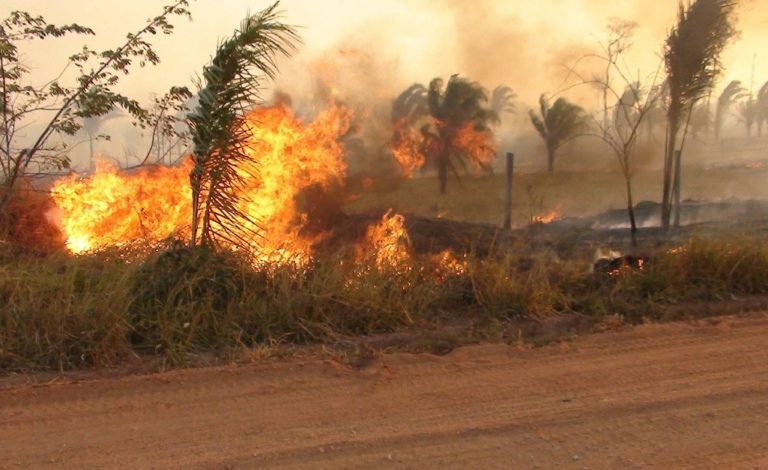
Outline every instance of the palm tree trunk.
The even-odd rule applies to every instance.
[[[547,145],[548,163],[548,172],[550,173],[554,173],[555,161],[555,154],[556,150],[553,146],[549,145]]]
[[[661,225],[663,233],[668,233],[670,226],[673,178],[673,168],[674,156],[678,126],[675,122],[669,124],[665,153],[663,180],[663,189],[661,213]]]
[[[682,150],[675,151],[675,164],[674,187],[674,226],[676,229],[680,227],[681,193],[681,164]]]
[[[440,189],[440,193],[443,194],[447,193],[447,188],[448,172],[449,160],[448,162],[449,155],[447,151],[442,151],[438,157],[437,163],[438,169],[438,176]]]

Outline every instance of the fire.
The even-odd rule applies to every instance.
[[[405,123],[398,123],[395,127],[391,148],[394,157],[400,166],[403,176],[409,179],[419,169],[423,167],[425,160],[423,147],[424,141],[424,136],[415,131]]]
[[[467,156],[470,162],[478,166],[486,166],[491,164],[495,155],[492,132],[488,130],[478,129],[473,123],[469,123],[460,128],[453,140],[452,145]]]
[[[556,211],[550,211],[550,212],[540,215],[534,217],[533,222],[535,224],[548,224],[561,219],[561,215]]]
[[[312,123],[305,125],[298,121],[287,108],[279,106],[254,111],[247,117],[253,133],[248,150],[252,157],[248,168],[244,168],[246,193],[241,200],[240,210],[259,225],[251,228],[260,235],[254,242],[253,251],[261,262],[270,263],[290,259],[292,263],[304,264],[311,258],[312,246],[319,238],[301,234],[307,222],[307,216],[298,206],[297,197],[310,187],[318,187],[325,191],[331,191],[335,185],[341,185],[346,172],[346,165],[343,160],[343,149],[337,139],[348,130],[352,113],[345,108],[333,107],[321,114]]]
[[[51,190],[52,197],[61,214],[61,227],[66,237],[66,247],[75,254],[116,246],[122,246],[137,240],[157,241],[188,229],[191,215],[191,194],[189,183],[190,161],[179,167],[148,167],[132,173],[121,173],[114,164],[100,163],[92,176],[85,178],[71,176],[58,181]]]
[[[432,263],[436,266],[435,273],[439,281],[443,282],[451,277],[463,276],[466,273],[469,266],[465,255],[462,259],[457,258],[454,252],[450,250],[445,250],[440,253],[432,256]]]
[[[427,160],[436,158],[443,149],[443,145],[447,144],[439,140],[439,136],[445,128],[445,123],[433,120],[432,125],[416,130],[403,121],[395,125],[390,146],[394,157],[400,166],[404,177],[411,177],[418,169],[422,168]],[[454,132],[449,138],[448,146],[455,151],[465,156],[468,162],[477,167],[486,167],[492,163],[495,156],[493,133],[489,130],[479,129],[472,123],[467,123]]]
[[[410,241],[408,234],[404,226],[404,217],[399,214],[393,214],[389,210],[378,224],[369,227],[366,237],[366,242],[363,249],[369,252],[363,258],[372,259],[379,270],[385,272],[405,273],[410,270],[411,258],[409,253]]]
[[[340,183],[346,172],[342,148],[336,139],[347,131],[352,114],[344,108],[333,107],[308,124],[303,124],[284,106],[256,109],[246,117],[251,131],[247,149],[252,159],[241,168],[245,184],[239,208],[250,220],[243,222],[243,230],[258,233],[251,246],[258,263],[284,262],[303,264],[311,258],[312,246],[320,235],[307,235],[302,232],[307,223],[307,215],[297,201],[308,188],[315,187],[327,192]],[[159,240],[180,233],[187,234],[191,216],[191,193],[189,182],[191,162],[177,168],[158,167],[130,173],[121,172],[113,167],[100,166],[92,176],[84,178],[71,177],[58,181],[52,191],[53,198],[61,213],[61,226],[66,238],[66,245],[74,254],[115,246],[121,246],[139,240]],[[248,226],[254,223],[259,227]]]

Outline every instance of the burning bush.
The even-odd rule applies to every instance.
[[[342,108],[333,108],[323,113],[313,122],[303,125],[287,108],[277,106],[269,108],[259,108],[248,115],[249,140],[246,148],[251,158],[238,169],[243,179],[243,192],[239,196],[239,210],[248,217],[241,221],[240,235],[247,239],[257,263],[285,262],[303,264],[311,258],[313,244],[317,242],[323,230],[304,230],[311,223],[318,224],[317,217],[310,222],[308,212],[313,211],[315,216],[321,211],[301,202],[308,192],[332,195],[342,183],[345,172],[341,145],[336,141],[349,125],[350,112]],[[61,214],[61,227],[66,237],[66,245],[74,254],[127,245],[138,240],[155,241],[174,236],[187,236],[191,220],[191,193],[189,179],[191,163],[187,161],[178,167],[154,167],[125,172],[103,165],[90,177],[70,177],[58,181],[52,191],[52,196]]]

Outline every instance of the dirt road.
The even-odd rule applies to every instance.
[[[255,365],[179,371],[161,374],[38,386],[16,386],[0,389],[0,466],[4,468],[38,468],[48,466],[71,468],[186,468],[341,467],[554,468],[768,468],[768,313],[720,319],[715,323],[657,325],[579,338],[570,343],[530,351],[495,345],[464,348],[443,357],[398,354],[381,357],[362,370],[352,370],[331,361],[266,361]]]

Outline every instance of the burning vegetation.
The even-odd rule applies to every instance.
[[[358,103],[345,105],[345,91],[330,63],[316,64],[318,95],[310,106],[281,93],[271,106],[257,96],[264,80],[276,78],[276,57],[290,54],[299,40],[292,28],[277,21],[275,6],[247,18],[231,38],[221,43],[210,65],[206,67],[194,110],[186,118],[192,147],[172,165],[144,165],[128,170],[101,162],[89,173],[58,178],[49,191],[25,198],[40,217],[24,218],[18,200],[4,193],[0,208],[14,214],[11,236],[39,252],[54,253],[52,246],[62,242],[67,252],[0,266],[8,276],[0,277],[1,323],[11,326],[0,333],[0,368],[69,367],[116,362],[136,350],[155,352],[182,364],[189,353],[278,342],[335,341],[343,335],[385,332],[401,327],[425,326],[441,320],[473,318],[480,325],[548,315],[623,316],[633,322],[664,317],[658,306],[730,293],[759,294],[768,293],[768,255],[763,244],[735,243],[722,250],[715,241],[672,240],[677,249],[668,249],[647,229],[641,241],[650,255],[612,254],[596,262],[583,252],[618,241],[596,233],[600,225],[578,226],[557,203],[545,207],[528,184],[527,202],[518,193],[514,202],[528,226],[501,231],[494,225],[446,220],[443,214],[475,216],[486,207],[500,222],[502,210],[484,200],[483,206],[439,207],[446,199],[449,175],[478,174],[464,193],[502,193],[488,188],[497,154],[502,116],[515,113],[513,90],[502,85],[490,93],[478,83],[457,75],[411,86],[393,101],[390,115],[371,124],[371,111]],[[598,137],[616,147],[627,192],[633,243],[649,212],[669,215],[676,171],[665,171],[663,211],[646,202],[634,213],[630,158],[645,116],[659,115],[662,89],[631,84],[613,109],[606,102]],[[441,198],[430,211],[443,220],[415,216],[402,205],[377,198],[373,209],[352,214],[348,203],[376,184],[377,173],[362,171],[356,155],[367,153],[387,163],[401,185],[423,184],[419,177],[436,175]],[[542,94],[539,112],[526,115],[545,143],[547,168],[554,173],[556,152],[599,120],[563,97],[552,102]],[[96,91],[87,88],[69,91],[84,120],[104,110],[87,108]],[[673,117],[676,131],[702,94],[703,87],[678,104]],[[514,181],[531,176],[515,174],[510,154],[504,206],[511,219]],[[566,193],[562,200],[573,200],[571,181],[546,175],[545,183]],[[44,147],[25,151],[3,168],[10,175]],[[172,136],[174,121],[162,121],[164,111],[145,122]],[[428,206],[420,191],[406,195],[418,207]],[[709,84],[716,74],[716,62],[701,73]],[[132,102],[105,95],[141,114]],[[590,179],[582,189],[587,193],[599,185]],[[349,49],[343,54],[368,61]],[[610,64],[620,63],[609,48]],[[179,98],[192,95],[176,89]],[[366,184],[352,185],[353,177]]]

